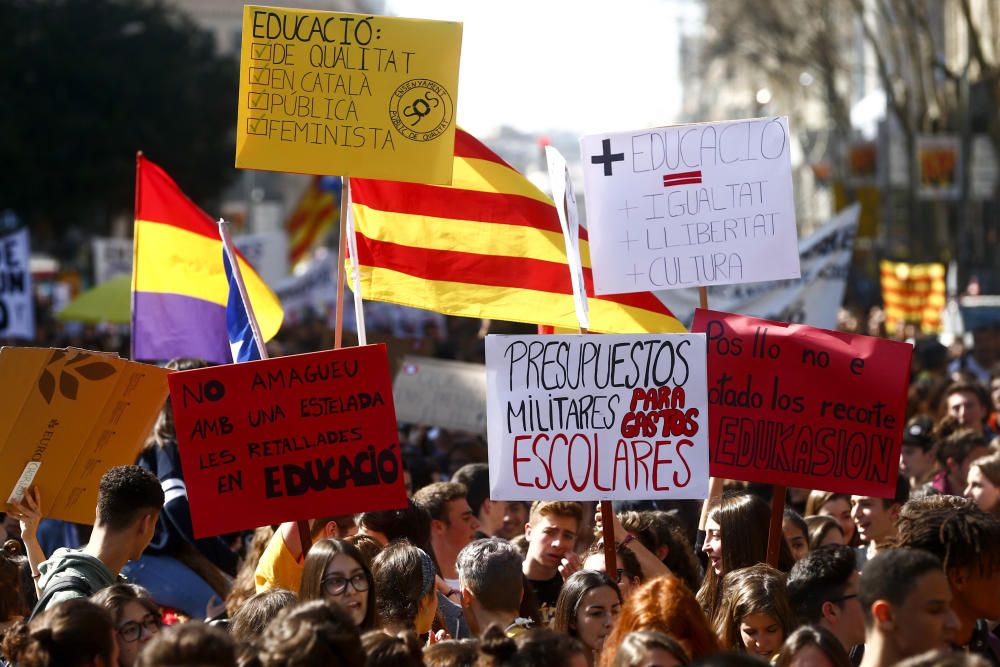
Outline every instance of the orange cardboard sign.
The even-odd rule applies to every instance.
[[[19,498],[30,484],[40,487],[45,517],[89,524],[94,522],[98,483],[102,475],[112,466],[133,464],[168,394],[167,369],[121,359],[114,355],[76,349],[0,348],[0,377],[4,379],[0,399],[0,500]]]

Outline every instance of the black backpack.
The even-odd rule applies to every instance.
[[[56,593],[71,591],[78,593],[80,597],[87,598],[93,594],[90,584],[84,578],[73,576],[59,577],[56,581],[49,584],[43,591],[42,595],[33,609],[28,619],[29,622],[46,609],[51,600]]]

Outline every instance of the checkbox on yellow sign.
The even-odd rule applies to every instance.
[[[266,92],[256,92],[252,91],[248,93],[248,104],[250,109],[255,110],[267,110],[268,106],[269,94]]]
[[[271,56],[272,46],[271,44],[255,42],[251,44],[251,60],[258,60],[271,61]]]
[[[251,135],[256,135],[267,136],[267,120],[265,116],[255,117],[252,116],[247,118],[247,133]]]
[[[269,85],[270,81],[270,69],[267,67],[260,68],[252,67],[249,68],[250,82],[251,84],[264,85]]]

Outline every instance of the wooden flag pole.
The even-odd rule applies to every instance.
[[[604,551],[606,574],[614,580],[616,573],[617,563],[616,548],[614,526],[614,515],[612,501],[602,500],[600,503],[600,509],[602,520],[602,536]]]
[[[347,232],[346,225],[348,206],[346,193],[349,186],[349,177],[343,176],[340,200],[339,243],[339,248],[337,260],[338,267],[337,276],[337,300],[335,310],[335,338],[334,345],[335,349],[341,349],[343,340],[343,308],[345,273],[344,262],[346,254],[347,240]]]
[[[782,528],[783,517],[785,504],[786,487],[782,485],[773,485],[773,494],[771,502],[771,513],[767,546],[767,564],[773,567],[778,568],[781,541],[784,539]]]

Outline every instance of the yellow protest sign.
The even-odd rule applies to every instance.
[[[243,168],[441,184],[451,183],[462,23],[397,18],[333,12],[285,9],[247,5],[244,11],[237,134],[236,166]]]
[[[0,352],[0,377],[4,378],[0,396],[0,501],[21,497],[25,489],[32,484],[40,487],[45,517],[93,524],[99,479],[112,466],[134,463],[168,393],[166,369],[121,359],[117,356],[74,349],[2,348]]]

